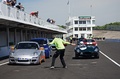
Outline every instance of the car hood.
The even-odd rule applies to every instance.
[[[23,55],[26,56],[24,55],[31,56],[35,53],[34,52],[38,51],[35,49],[18,49],[14,51],[14,56],[19,56]]]
[[[74,49],[77,50],[75,49],[80,49],[82,51],[89,51],[87,50],[93,51],[97,48],[98,50],[98,47],[96,46],[79,46],[79,45]]]
[[[86,46],[88,47],[84,50],[80,50],[83,52],[94,52],[96,48],[97,49],[99,50],[98,47],[94,46]]]

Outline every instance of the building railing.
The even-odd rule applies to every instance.
[[[49,30],[54,30],[60,32],[67,33],[67,31],[66,30],[61,28],[54,24],[51,24],[41,19],[36,17],[37,16],[33,16],[23,11],[19,10],[15,7],[12,7],[2,3],[1,1],[0,4],[0,18],[5,18],[15,21],[27,24],[32,24],[30,25],[38,26],[44,28],[51,29]]]

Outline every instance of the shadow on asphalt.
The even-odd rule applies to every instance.
[[[58,69],[62,68],[64,67],[54,67]],[[50,70],[50,66],[46,66],[46,67],[43,68],[49,68]]]
[[[15,66],[39,66],[41,64],[9,64],[9,63],[6,65]]]

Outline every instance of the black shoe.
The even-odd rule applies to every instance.
[[[63,68],[67,68],[67,66],[63,66]]]

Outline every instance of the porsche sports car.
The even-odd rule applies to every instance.
[[[86,45],[82,42],[83,43],[79,43],[74,49],[75,53],[75,58],[77,58],[81,56],[88,56],[86,57],[90,56],[89,57],[99,58],[99,50],[98,46],[92,45]]]
[[[51,55],[52,50],[51,52],[51,45],[50,47],[48,38],[33,38],[29,41],[33,41],[38,42],[39,45],[43,47],[44,47],[45,51],[45,56],[46,58],[50,58],[52,54]]]
[[[43,47],[40,47],[38,43],[37,42],[27,41],[23,41],[18,43],[13,47],[12,46],[9,56],[9,64],[41,64],[43,60],[44,62],[45,60],[45,51]]]

